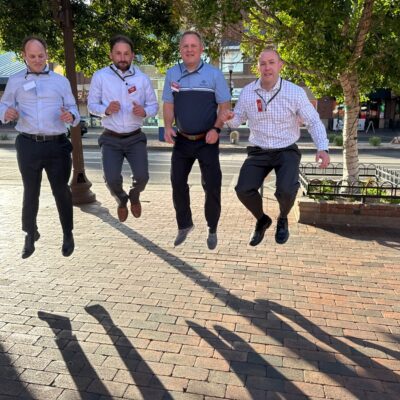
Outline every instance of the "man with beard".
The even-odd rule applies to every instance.
[[[138,67],[131,64],[134,58],[133,43],[127,36],[117,35],[110,40],[110,57],[112,64],[98,71],[93,75],[88,96],[88,108],[90,113],[101,117],[104,130],[99,139],[99,144],[101,148],[104,178],[111,195],[117,200],[117,214],[120,221],[124,222],[128,216],[127,202],[129,198],[131,211],[134,217],[140,218],[142,209],[139,198],[149,179],[147,149],[147,140],[145,135],[141,130],[144,118],[155,116],[158,110],[157,99],[149,77],[140,71]],[[122,167],[125,157],[129,163],[132,173],[132,182],[128,195],[123,188]]]

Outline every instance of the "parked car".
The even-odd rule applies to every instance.
[[[88,131],[88,123],[85,119],[81,117],[80,124],[81,134],[82,138]],[[70,137],[71,135],[70,127],[69,129],[68,127],[67,137]]]

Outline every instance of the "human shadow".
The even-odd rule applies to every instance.
[[[345,388],[357,398],[367,398],[360,381],[374,392],[383,393],[386,389],[377,382],[368,382],[370,386],[357,373],[355,366],[369,367],[371,371],[371,377],[379,381],[381,374],[374,374],[375,370],[379,369],[390,377],[393,374],[391,370],[381,365],[351,346],[324,331],[295,310],[271,301],[260,299],[252,301],[242,299],[232,294],[226,289],[175,255],[162,248],[129,227],[121,224],[109,214],[107,209],[100,206],[87,208],[82,206],[82,211],[91,213],[116,229],[166,262],[172,267],[217,298],[229,308],[245,318],[253,325],[291,351],[310,366],[314,366],[318,362],[318,371],[326,374],[341,387],[345,376]],[[317,340],[313,342],[297,331],[285,321],[287,317],[296,323],[306,332]],[[335,356],[335,351],[346,356],[352,363],[346,364],[338,360]],[[296,394],[306,396],[299,388]],[[392,394],[385,392],[388,400]],[[328,345],[333,351],[325,350]],[[400,379],[399,375],[395,374],[395,379]]]
[[[56,336],[55,341],[70,375],[73,380],[82,400],[93,400],[100,397],[105,400],[112,400],[113,397],[98,375],[83,351],[76,336],[72,332],[71,322],[69,318],[55,314],[39,311],[38,315],[40,319],[46,322],[53,331],[54,335]],[[73,343],[72,347],[69,345]]]
[[[19,378],[19,374],[17,370],[13,367],[12,362],[1,342],[0,343],[0,399],[5,398],[14,398],[29,400],[33,400],[34,398],[31,394],[26,387],[27,383],[22,382]]]
[[[282,399],[285,393],[290,393],[290,397],[296,395],[296,400],[306,400],[309,398],[274,366],[252,349],[252,347],[236,334],[219,325],[215,325],[214,329],[218,332],[218,336],[210,330],[195,323],[195,322],[186,320],[188,326],[200,337],[216,350],[229,364],[230,370],[234,372],[248,392],[253,400],[265,400],[265,391],[273,392],[277,397]],[[246,355],[246,360],[242,357],[232,357],[232,353]]]
[[[376,343],[373,343],[369,341],[351,336],[345,336],[353,342],[361,346],[368,348],[371,348],[380,351],[385,354],[388,355],[394,359],[400,361],[400,351],[392,350],[394,349],[389,349],[383,346]]]
[[[118,341],[114,345],[121,359],[124,363],[141,395],[141,399],[148,400],[171,400],[173,399],[156,375],[134,347],[121,329],[115,325],[107,310],[102,306],[98,304],[85,307],[86,312],[93,316],[103,327],[106,333],[111,337],[117,337]]]

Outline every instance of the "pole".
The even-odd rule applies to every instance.
[[[79,123],[77,127],[71,127],[71,140],[73,147],[72,155],[73,167],[73,172],[70,184],[72,195],[73,205],[90,203],[96,200],[95,194],[89,188],[93,185],[87,178],[85,174],[83,152],[80,128]],[[63,31],[63,36],[65,56],[66,75],[71,85],[72,92],[78,105],[77,81],[76,76],[74,47],[73,42],[72,19],[71,7],[70,0],[56,0],[56,5],[58,9],[58,15],[56,17]]]

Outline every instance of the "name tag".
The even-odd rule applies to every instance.
[[[23,87],[25,91],[28,91],[36,87],[36,84],[34,80],[33,80],[31,81],[30,81],[24,84]]]
[[[129,87],[128,89],[128,93],[131,94],[135,92],[136,92],[137,88],[136,90],[136,86],[132,85],[134,86]]]
[[[177,92],[179,92],[180,88],[180,87],[179,83],[175,82],[172,82],[171,85],[171,90]]]

